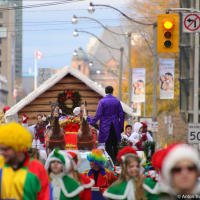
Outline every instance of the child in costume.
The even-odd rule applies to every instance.
[[[68,171],[68,176],[69,176],[79,183],[84,189],[79,195],[80,200],[91,200],[92,198],[91,192],[91,188],[94,184],[94,180],[86,176],[85,175],[78,172],[78,166],[80,165],[81,159],[79,155],[77,153],[68,151],[67,154],[71,161],[70,166],[71,166],[69,172]]]
[[[102,192],[109,187],[113,182],[117,180],[117,177],[112,173],[114,172],[110,171],[104,167],[104,166],[106,162],[106,158],[107,157],[103,156],[103,152],[99,149],[94,149],[87,157],[87,158],[90,163],[91,169],[84,172],[85,175],[89,177],[95,181],[94,187],[99,187],[101,193]]]
[[[24,127],[19,124],[14,122],[0,126],[0,150],[1,154],[4,158],[5,165],[1,164],[0,169],[0,199],[9,200],[13,199],[33,200],[50,200],[50,192],[49,187],[48,176],[46,171],[41,163],[35,159],[31,159],[30,155],[26,151],[27,148],[31,147],[32,141],[32,135]]]
[[[82,190],[83,192],[83,187],[71,177],[67,175],[70,169],[70,159],[63,153],[57,149],[54,149],[50,154],[45,164],[45,168],[48,170],[51,182],[52,192],[53,196],[53,200],[79,200],[79,195]]]
[[[125,130],[121,135],[122,139],[125,139],[129,141],[129,139],[132,133],[132,126],[130,125],[126,125]]]
[[[133,127],[133,132],[129,138],[129,140],[131,143],[133,148],[137,150],[141,150],[141,148],[140,148],[142,144],[140,140],[141,140],[141,136],[142,130],[143,125],[139,122],[136,122]]]
[[[126,147],[119,151],[118,156],[118,160],[121,164],[122,165],[122,169],[121,174],[118,180],[113,184],[104,192],[103,196],[108,199],[119,200],[146,200],[146,198],[144,195],[143,182],[140,176],[140,160],[138,156],[137,155],[136,150],[131,147]]]

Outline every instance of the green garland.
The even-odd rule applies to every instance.
[[[81,104],[81,96],[78,91],[72,90],[66,90],[62,93],[58,94],[57,100],[58,99],[59,108],[62,110],[63,114],[68,115],[74,114],[73,113],[73,111],[75,107],[79,107]],[[68,99],[71,99],[73,103],[73,106],[71,108],[67,107],[66,103],[64,102]]]
[[[147,158],[147,162],[150,162],[151,160],[151,158],[153,154],[155,151],[155,142],[153,142],[147,141],[146,143],[145,141],[144,148],[144,152]]]

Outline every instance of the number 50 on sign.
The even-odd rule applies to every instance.
[[[188,124],[188,143],[194,144],[196,143],[200,143],[200,124]]]

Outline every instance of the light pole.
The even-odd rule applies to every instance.
[[[124,49],[123,47],[119,48],[116,48],[111,46],[107,44],[94,34],[90,32],[86,31],[82,31],[75,29],[73,33],[73,36],[76,37],[80,35],[77,33],[81,32],[79,33],[85,33],[90,35],[94,37],[100,42],[104,45],[108,47],[109,48],[116,50],[119,50],[120,52],[120,58],[119,73],[119,88],[118,97],[121,102],[122,96],[122,78],[123,62],[123,57]]]
[[[115,32],[108,28],[103,24],[99,21],[93,18],[89,17],[79,17],[81,16],[77,17],[76,15],[73,15],[72,22],[72,24],[76,24],[78,23],[78,19],[88,19],[92,21],[94,21],[99,24],[106,30],[111,33],[119,36],[128,36],[128,38],[130,38],[128,41],[129,41],[128,45],[131,52],[131,34],[130,32],[130,34],[126,34],[120,33]],[[122,47],[118,50],[120,50],[120,59],[119,76],[119,88],[118,97],[120,101],[122,98],[122,82],[123,70],[122,65],[123,67],[123,60],[124,48]],[[130,86],[128,90],[131,90],[131,88]],[[130,101],[127,102],[131,102],[131,98],[130,96]],[[132,80],[130,84],[131,86],[132,82]],[[130,92],[131,94],[131,91]]]

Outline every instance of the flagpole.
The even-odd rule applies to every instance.
[[[37,59],[35,55],[34,57],[34,90],[36,90],[37,86]]]

